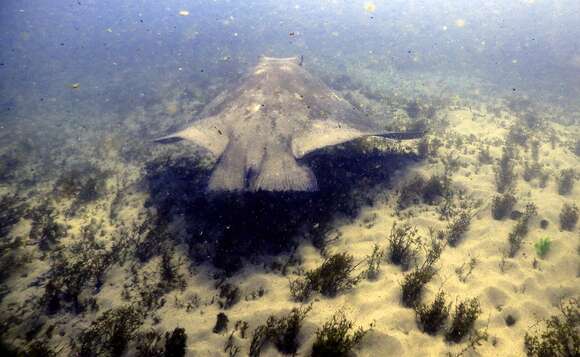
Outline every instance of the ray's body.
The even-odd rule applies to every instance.
[[[310,191],[317,190],[316,178],[310,169],[297,161],[310,152],[328,146],[338,144],[369,135],[377,135],[394,139],[411,139],[421,135],[416,133],[395,133],[385,132],[373,126],[365,116],[323,83],[304,69],[299,58],[277,58],[261,57],[257,66],[231,91],[227,91],[213,100],[205,109],[201,119],[182,131],[156,140],[162,143],[187,140],[205,148],[219,158],[211,176],[208,189],[214,191],[257,190],[280,191]]]

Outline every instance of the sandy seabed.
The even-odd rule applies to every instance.
[[[387,238],[395,222],[407,222],[416,227],[424,245],[429,242],[430,233],[447,229],[449,221],[441,217],[441,202],[430,205],[418,200],[401,209],[397,202],[402,188],[416,176],[443,175],[450,160],[455,163],[449,175],[454,204],[472,215],[468,230],[454,247],[447,244],[435,266],[438,272],[424,287],[421,302],[429,304],[443,290],[452,306],[468,298],[478,298],[482,310],[473,328],[489,336],[476,349],[468,348],[468,338],[457,344],[445,342],[443,329],[434,336],[421,332],[414,309],[404,307],[401,301],[401,283],[408,272],[382,258],[376,279],[363,279],[353,287],[330,298],[315,292],[304,304],[312,305],[300,331],[298,355],[309,355],[318,329],[338,311],[342,311],[357,326],[372,327],[352,351],[359,356],[442,356],[446,355],[525,356],[524,335],[538,325],[538,321],[559,313],[562,301],[580,296],[579,234],[577,227],[571,231],[561,230],[559,216],[564,203],[580,203],[580,190],[577,186],[567,195],[559,195],[557,186],[561,170],[580,167],[579,157],[573,153],[573,142],[579,135],[578,126],[566,126],[548,121],[533,136],[539,143],[539,162],[549,178],[544,185],[536,178],[526,181],[521,178],[524,160],[530,162],[531,149],[516,145],[515,170],[517,174],[515,211],[523,212],[527,203],[535,203],[538,213],[529,221],[529,231],[514,258],[507,256],[509,235],[517,221],[508,217],[501,220],[492,219],[491,204],[496,191],[496,162],[481,163],[480,150],[487,147],[493,160],[499,159],[510,129],[520,118],[506,110],[490,111],[484,104],[477,109],[455,104],[440,109],[436,116],[447,123],[428,136],[428,142],[440,141],[440,147],[394,173],[387,187],[375,195],[372,204],[363,205],[357,217],[350,219],[339,216],[330,223],[329,242],[322,252],[308,239],[297,235],[295,251],[263,259],[288,263],[289,268],[284,271],[269,268],[270,264],[249,262],[231,276],[225,276],[209,263],[191,264],[186,244],[177,244],[171,251],[171,260],[186,284],[168,289],[163,294],[164,303],[149,308],[139,331],[155,330],[165,332],[181,326],[187,331],[187,356],[223,356],[228,343],[239,348],[239,355],[248,354],[253,331],[272,315],[280,316],[301,305],[291,298],[290,281],[319,266],[325,257],[344,252],[352,255],[359,265],[353,274],[361,273],[376,244],[382,251],[388,248]],[[92,282],[82,287],[81,300],[92,298],[97,308],[75,313],[63,309],[46,315],[43,299],[52,264],[47,252],[38,249],[30,236],[35,221],[28,216],[12,227],[8,237],[23,237],[25,245],[20,248],[28,260],[5,280],[5,295],[1,303],[4,340],[20,347],[30,346],[30,340],[46,340],[61,355],[71,355],[70,341],[106,310],[128,304],[143,304],[139,289],[147,289],[147,281],[156,280],[162,258],[157,254],[143,262],[130,257],[122,264],[113,264],[104,271],[102,286],[95,290]],[[59,241],[55,250],[71,246],[90,222],[100,222],[98,241],[111,248],[107,236],[119,228],[109,220],[121,176],[127,193],[115,220],[125,222],[142,221],[147,194],[136,185],[142,172],[141,167],[121,164],[117,155],[122,146],[109,136],[99,150],[106,157],[104,169],[117,173],[107,178],[105,195],[89,203],[75,215],[65,215],[71,199],[56,200],[57,221],[68,226],[68,234]],[[224,303],[218,287],[226,282],[239,289],[231,307]],[[545,236],[552,240],[551,248],[545,256],[539,257],[533,244]],[[224,312],[229,320],[227,329],[215,334],[216,314]],[[274,344],[265,344],[261,356],[279,356]],[[168,229],[178,237],[184,233],[177,218]],[[384,150],[386,143],[369,140],[363,144]],[[53,186],[48,182],[36,192],[50,192]],[[416,143],[406,144],[407,150],[417,151]],[[129,355],[136,354],[133,341],[128,347]],[[247,331],[243,334],[238,326],[247,322]],[[424,259],[422,251],[414,267]],[[5,186],[2,193],[10,193],[10,186]],[[170,111],[177,112],[172,101]],[[550,135],[559,139],[551,143]],[[549,223],[541,228],[542,219]]]

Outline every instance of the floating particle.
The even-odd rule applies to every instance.
[[[456,19],[454,22],[455,26],[459,28],[461,28],[465,27],[466,23],[467,22],[463,19]]]
[[[512,62],[513,64],[517,64],[518,62],[518,60],[517,59],[513,59]]]
[[[180,16],[189,16],[190,12],[187,10],[180,10],[179,13]]]
[[[112,33],[113,32],[112,28],[108,28],[107,27],[106,32]]]
[[[80,83],[73,83],[69,85],[69,88],[74,89],[79,89],[80,87]]]
[[[370,2],[366,2],[364,5],[364,7],[365,11],[371,13],[375,12],[376,8],[376,5],[374,3]]]

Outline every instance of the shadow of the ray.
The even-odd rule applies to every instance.
[[[150,194],[149,205],[155,208],[161,222],[170,222],[177,217],[182,217],[186,227],[187,243],[190,249],[190,256],[197,261],[211,261],[214,266],[231,274],[240,268],[244,259],[254,259],[263,255],[275,255],[292,250],[296,243],[294,238],[301,233],[309,235],[317,247],[323,248],[325,234],[328,230],[331,222],[335,216],[355,217],[362,206],[372,204],[376,187],[387,189],[392,172],[417,159],[414,155],[394,153],[375,152],[363,154],[353,145],[344,145],[342,150],[322,151],[305,158],[302,162],[312,168],[318,180],[319,192],[271,192],[206,194],[205,189],[211,171],[200,168],[194,158],[180,158],[153,162],[148,165],[146,177]]]

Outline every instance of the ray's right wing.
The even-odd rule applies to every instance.
[[[166,136],[155,139],[154,142],[165,144],[170,143],[178,142],[182,140],[187,140],[207,150],[217,157],[220,157],[228,144],[229,140],[223,126],[223,121],[217,115],[199,120],[188,127],[182,130]]]

